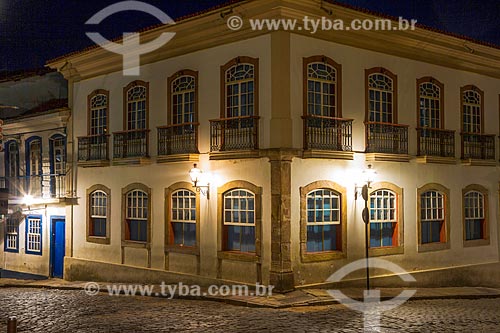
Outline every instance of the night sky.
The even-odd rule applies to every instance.
[[[91,30],[84,23],[97,12],[109,5],[119,2],[119,0],[0,0],[0,71],[37,68],[43,66],[47,60],[84,48],[93,44],[84,33]],[[409,19],[417,19],[420,24],[466,36],[479,40],[500,45],[500,0],[341,0],[340,2],[368,9],[393,16],[402,16]],[[109,39],[119,36],[125,31],[135,31],[159,23],[156,19],[144,13],[132,11],[115,14],[101,23],[96,31]],[[226,0],[142,0],[161,9],[174,19],[227,2]]]

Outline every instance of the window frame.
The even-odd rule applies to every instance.
[[[227,114],[227,108],[226,103],[227,99],[226,94],[227,91],[226,86],[226,72],[234,66],[242,64],[250,64],[254,66],[254,75],[253,80],[254,84],[254,88],[253,95],[254,93],[253,108],[253,117],[259,117],[259,59],[246,56],[239,56],[231,60],[221,67],[220,72],[220,117],[223,119],[230,118]],[[238,106],[241,108],[241,105]]]
[[[145,248],[150,249],[151,239],[152,200],[151,192],[151,188],[141,183],[132,183],[122,189],[122,214],[121,227],[122,243],[122,247],[130,247]],[[138,241],[127,239],[126,235],[127,221],[127,196],[130,192],[135,190],[142,191],[148,195],[148,203],[147,210],[148,208],[147,226],[147,234],[146,241]],[[148,268],[150,265],[150,255],[148,250]]]
[[[460,123],[461,133],[480,134],[484,134],[484,92],[475,85],[468,85],[460,88]],[[481,100],[480,103],[480,132],[464,132],[464,99],[463,101],[464,95],[467,91],[472,91],[479,94]]]
[[[417,248],[418,252],[422,252],[439,251],[443,250],[450,249],[450,211],[451,213],[450,204],[450,190],[442,185],[435,183],[428,183],[417,189],[417,234],[418,239]],[[443,195],[444,213],[443,222],[443,226],[445,229],[441,236],[445,237],[439,242],[426,243],[422,243],[421,222],[421,195],[422,195],[430,191],[434,191],[439,193]]]
[[[20,222],[18,219],[14,218],[14,215],[10,215],[5,219],[4,232],[4,252],[17,253],[19,253],[20,231]],[[9,235],[13,235],[14,233],[13,232],[9,232],[9,220],[10,222],[14,221],[15,226],[17,223],[17,226],[13,227],[16,229],[15,234],[15,237],[16,247],[14,248],[7,247],[8,243],[7,239]]]
[[[347,257],[347,193],[346,188],[334,182],[326,180],[319,180],[311,183],[299,189],[300,195],[300,249],[301,261],[304,263],[324,261],[341,259]],[[307,252],[307,196],[310,192],[323,189],[330,190],[340,195],[340,220],[341,242],[340,240],[341,249],[332,251],[312,252]]]
[[[372,184],[371,185],[368,195],[369,200],[368,203],[368,207],[369,211],[371,210],[370,205],[371,195],[375,192],[382,190],[387,190],[393,192],[396,196],[397,235],[398,244],[390,247],[369,247],[369,256],[381,256],[399,254],[404,254],[404,214],[403,210],[404,206],[404,193],[403,188],[399,187],[393,183],[387,182],[377,182]],[[368,226],[368,239],[370,239],[370,226]]]
[[[149,93],[149,83],[141,80],[136,80],[131,82],[123,88],[123,131],[136,131],[149,130],[149,104],[150,100]],[[128,128],[128,91],[138,86],[142,86],[146,89],[145,108],[145,128],[141,128],[131,129]]]
[[[261,254],[262,232],[262,187],[259,187],[249,182],[241,180],[238,180],[229,182],[218,188],[218,204],[217,214],[218,220],[218,259],[224,259],[242,261],[247,261],[260,263]],[[255,229],[255,252],[244,252],[224,250],[226,241],[224,238],[224,194],[230,191],[240,189],[248,191],[253,193],[255,197],[254,207]]]
[[[365,123],[373,123],[394,124],[398,124],[398,81],[397,75],[393,73],[387,69],[383,67],[373,67],[375,68],[365,69]],[[374,74],[381,74],[388,77],[392,80],[392,122],[376,122],[370,120],[369,94],[370,89],[369,84],[369,77]]]
[[[25,219],[25,252],[26,254],[42,256],[43,254],[43,216],[41,215],[27,215]],[[40,251],[36,251],[28,249],[29,239],[28,235],[29,233],[30,223],[28,222],[32,219],[39,219],[40,221],[40,227],[39,225],[40,231],[39,235],[40,237]]]
[[[463,242],[463,247],[470,247],[490,245],[489,206],[489,194],[488,189],[481,185],[477,184],[471,184],[462,189],[462,220]],[[483,196],[484,213],[483,230],[483,238],[481,239],[467,240],[466,237],[465,205],[465,195],[470,192],[480,192]]]
[[[444,84],[435,78],[430,76],[426,76],[416,80],[416,108],[417,128],[441,129],[445,129],[444,123],[445,125],[445,117],[444,106],[445,108],[444,99]],[[439,117],[440,122],[439,127],[421,127],[421,115],[420,113],[421,109],[420,103],[420,99],[426,97],[421,96],[420,91],[420,86],[425,83],[429,83],[434,85],[439,88]]]
[[[102,134],[93,134],[96,135],[107,135],[109,131],[110,115],[109,108],[110,102],[109,95],[109,91],[107,90],[101,89],[97,89],[92,92],[92,93],[88,95],[87,100],[87,135],[90,136],[92,135],[92,109],[93,111],[92,104],[92,99],[98,96],[98,95],[102,95],[106,96],[106,122],[105,127]]]
[[[323,63],[329,65],[335,69],[335,99],[336,103],[335,108],[335,115],[330,117],[337,118],[342,118],[342,66],[329,57],[322,55],[310,56],[312,57],[303,58],[303,116],[309,116],[308,109],[309,100],[308,95],[308,85],[309,77],[308,68],[310,64],[317,63]]]
[[[167,111],[168,109],[167,116],[167,125],[173,125],[174,123],[173,110],[174,112],[173,103],[173,97],[174,95],[172,87],[173,83],[178,79],[184,76],[193,77],[194,81],[194,101],[193,106],[194,110],[194,116],[193,123],[197,123],[199,118],[198,117],[198,87],[199,89],[198,82],[198,71],[194,71],[189,69],[184,69],[175,73],[167,79],[167,104],[168,102]],[[178,124],[184,124],[184,122]]]
[[[200,193],[193,188],[192,183],[186,182],[177,182],[165,189],[165,230],[164,249],[166,253],[172,252],[199,255],[200,253]],[[186,190],[195,193],[196,211],[196,246],[183,246],[174,244],[174,238],[172,224],[172,195],[180,190]]]
[[[90,243],[102,244],[109,245],[110,241],[111,229],[110,231],[111,223],[111,189],[101,184],[97,184],[92,186],[86,190],[86,241]],[[91,212],[91,196],[95,191],[100,191],[105,193],[107,197],[107,203],[106,210],[107,214],[106,219],[106,236],[97,236],[91,235],[91,225],[92,221]]]

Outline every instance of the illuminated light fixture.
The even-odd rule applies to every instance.
[[[35,201],[33,196],[31,195],[24,195],[22,202],[25,205],[29,207],[29,206],[33,205]]]
[[[370,220],[370,212],[368,207],[369,195],[369,191],[371,183],[375,180],[376,172],[372,167],[372,165],[368,165],[367,169],[362,172],[362,177],[364,184],[361,188],[356,186],[355,189],[355,198],[357,201],[359,190],[361,190],[361,195],[364,201],[364,208],[362,212],[362,218],[365,225],[365,247],[366,269],[366,286],[367,290],[370,290],[370,284],[369,261],[369,244],[368,231]]]
[[[197,167],[197,164],[194,164],[194,167],[189,171],[189,175],[193,184],[193,187],[195,187],[197,192],[201,193],[207,197],[207,199],[210,199],[209,192],[210,194],[210,185],[207,181],[206,185],[203,180],[203,171]]]

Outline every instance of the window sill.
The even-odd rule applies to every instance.
[[[125,165],[148,165],[152,163],[151,158],[149,157],[134,157],[130,158],[114,158],[112,164],[112,165],[116,166]]]
[[[470,247],[485,246],[490,245],[490,240],[488,239],[478,239],[476,240],[464,240],[463,246],[466,247]]]
[[[389,162],[408,162],[411,160],[411,156],[407,154],[401,154],[379,153],[366,153],[365,156],[365,160],[368,162],[384,161]]]
[[[94,167],[105,167],[110,166],[110,161],[108,160],[91,160],[87,161],[78,161],[77,163],[79,167],[87,168]]]
[[[88,235],[86,241],[90,243],[102,244],[109,245],[110,243],[110,239],[109,237],[105,237],[91,236]]]
[[[166,253],[174,253],[187,254],[200,256],[200,252],[199,247],[192,247],[173,245],[166,245],[165,250]]]
[[[162,163],[181,162],[185,161],[198,162],[199,160],[199,154],[174,154],[172,155],[158,155],[156,159],[157,164],[158,163]]]
[[[305,251],[301,253],[301,261],[304,263],[309,263],[326,261],[342,259],[346,258],[347,256],[345,251],[336,251],[314,252],[305,252]]]
[[[4,252],[9,253],[19,253],[19,250],[17,249],[4,249]]]
[[[418,246],[418,251],[419,253],[436,251],[440,251],[450,249],[450,242],[442,243],[434,242],[436,243],[432,243],[420,244]]]
[[[222,160],[237,159],[256,158],[260,158],[260,151],[258,150],[238,150],[234,151],[224,151],[210,152],[209,157],[210,155],[210,160]]]
[[[302,158],[305,159],[310,158],[333,159],[349,160],[353,160],[354,156],[354,152],[350,151],[342,151],[320,150],[316,150],[310,149],[308,150],[304,150],[302,154]]]
[[[447,157],[431,156],[425,155],[427,156],[417,156],[416,158],[416,162],[425,164],[429,163],[438,164],[455,164],[457,163],[457,159],[453,157]]]
[[[260,262],[260,257],[259,257],[254,253],[249,253],[233,251],[218,251],[218,259],[238,261],[252,262],[256,262],[256,263]]]
[[[404,252],[404,248],[403,246],[400,246],[396,247],[389,247],[373,248],[369,248],[369,255],[370,257],[383,256],[390,255],[403,254]]]
[[[124,247],[143,248],[149,249],[150,248],[150,244],[147,242],[136,241],[128,240],[122,240],[122,242],[121,246]]]

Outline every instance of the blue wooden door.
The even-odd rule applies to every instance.
[[[58,218],[56,219],[52,219],[51,249],[51,277],[63,278],[64,259],[65,253],[65,220],[62,218]]]

